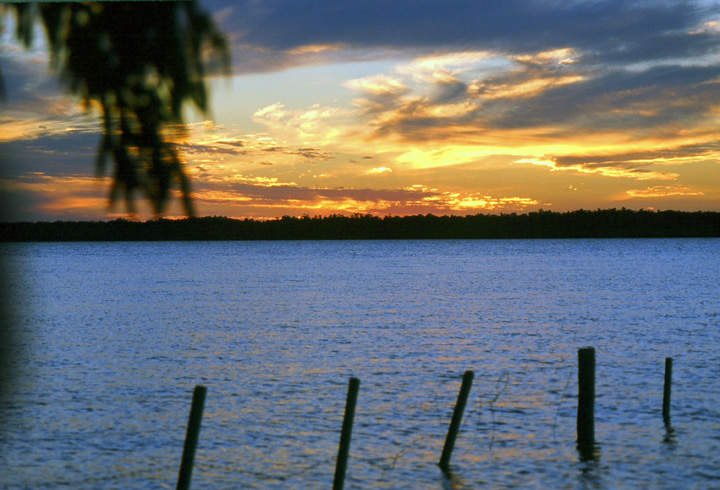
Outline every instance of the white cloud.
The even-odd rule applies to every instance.
[[[350,80],[343,83],[345,87],[373,95],[397,95],[407,93],[409,89],[399,78],[393,77],[383,74],[377,74],[371,76]]]

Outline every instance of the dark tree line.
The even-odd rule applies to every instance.
[[[222,217],[189,218],[178,220],[161,219],[141,222],[120,219],[112,221],[74,222],[0,223],[0,241],[142,241],[223,240],[333,240],[356,239],[463,239],[610,238],[711,237],[720,237],[720,212],[641,211],[611,209],[609,210],[561,212],[540,211],[527,214],[515,214],[460,216],[445,216],[423,215],[399,217],[393,216],[380,217],[358,214],[349,217],[337,215],[322,217],[284,217],[274,220],[233,219]]]

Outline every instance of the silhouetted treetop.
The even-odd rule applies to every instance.
[[[17,38],[28,46],[32,43],[33,29],[36,19],[40,19],[47,35],[52,63],[72,93],[80,96],[87,108],[95,104],[102,111],[104,131],[97,156],[97,171],[104,175],[108,156],[114,163],[113,184],[110,195],[111,203],[124,196],[129,211],[134,212],[134,194],[138,189],[147,196],[157,214],[163,213],[174,180],[179,185],[187,215],[193,214],[189,182],[184,166],[170,139],[174,131],[182,131],[182,106],[189,101],[205,114],[208,108],[207,93],[204,78],[207,72],[206,62],[216,60],[228,71],[230,63],[226,40],[209,14],[199,9],[196,1],[178,2],[90,2],[13,4],[17,20]]]

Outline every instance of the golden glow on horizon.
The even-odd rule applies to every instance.
[[[387,214],[398,209],[410,208],[424,215],[429,210],[446,213],[458,212],[462,213],[488,211],[520,211],[540,203],[539,201],[521,197],[496,197],[475,193],[469,193],[442,191],[419,184],[415,184],[404,189],[400,200],[391,198],[392,195],[397,195],[397,191],[390,191],[387,198],[378,197],[373,191],[367,191],[368,199],[353,197],[363,193],[349,189],[349,194],[344,195],[336,189],[319,188],[307,189],[303,192],[298,192],[298,197],[264,198],[245,194],[241,191],[215,190],[194,191],[193,198],[198,202],[210,206],[220,204],[231,205],[245,209],[247,214],[258,215],[254,210],[266,213],[272,210],[291,210],[295,214],[311,211],[316,214],[332,214],[337,212],[371,214]]]

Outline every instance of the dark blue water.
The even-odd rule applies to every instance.
[[[720,240],[677,240],[585,240],[6,244],[0,251],[12,264],[8,287],[17,298],[8,315],[20,331],[23,348],[16,365],[12,399],[1,406],[0,488],[144,489],[175,488],[193,387],[201,383],[209,388],[193,480],[193,489],[327,488],[331,487],[349,376],[362,379],[345,488],[510,489],[720,488]],[[588,345],[597,349],[596,434],[599,446],[596,461],[581,461],[575,446],[577,348]],[[452,479],[446,478],[437,466],[463,372],[473,368],[476,377],[452,460]],[[661,409],[665,357],[675,358],[671,434],[662,423]]]

